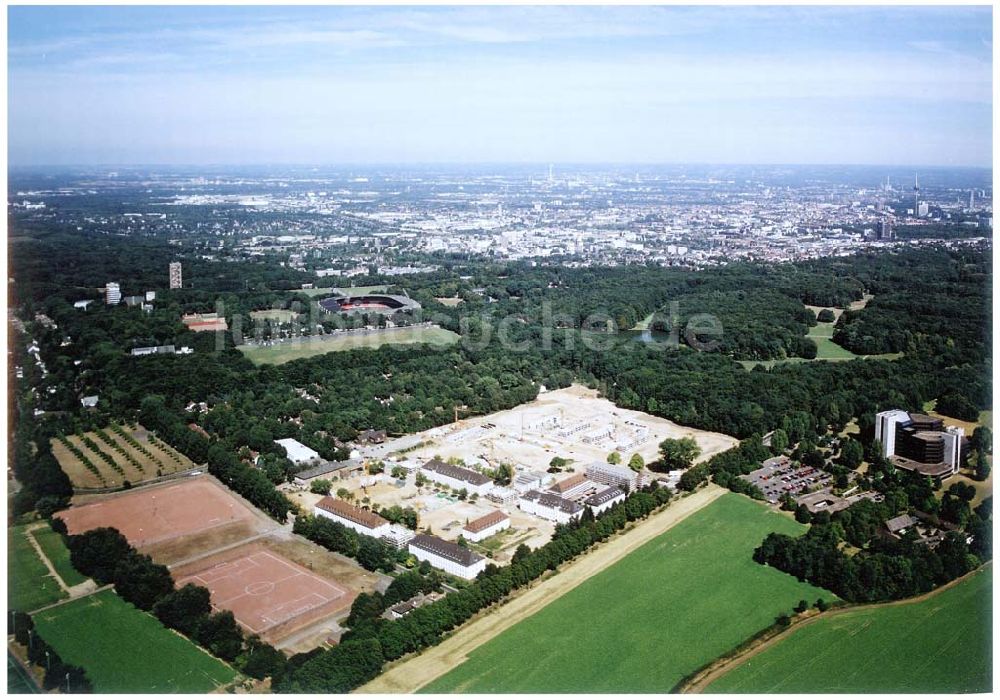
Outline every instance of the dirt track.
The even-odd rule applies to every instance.
[[[467,659],[469,653],[521,620],[527,618],[584,581],[621,559],[642,545],[656,537],[726,493],[726,489],[710,484],[701,490],[670,505],[666,509],[566,566],[556,575],[528,589],[506,604],[471,622],[440,644],[388,668],[383,674],[355,691],[362,693],[412,693],[450,670]]]
[[[679,693],[701,693],[714,681],[790,636],[798,630],[819,621],[846,614],[863,612],[880,608],[907,605],[921,602],[938,595],[944,591],[957,585],[967,579],[982,573],[991,564],[987,564],[929,592],[915,597],[882,603],[851,605],[797,619],[787,628],[776,634],[758,640],[732,657],[723,657],[704,669],[678,689]]]

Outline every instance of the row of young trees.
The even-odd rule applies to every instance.
[[[218,657],[233,664],[244,673],[257,679],[279,675],[284,671],[285,655],[255,635],[245,636],[230,610],[212,613],[209,590],[189,583],[178,590],[167,567],[154,563],[150,557],[137,552],[120,532],[113,528],[97,528],[81,534],[66,537],[73,567],[99,584],[112,583],[120,596],[140,609],[152,612],[164,625],[184,634]],[[52,520],[53,529],[65,534],[65,525],[57,518]]]
[[[524,586],[621,530],[630,522],[644,518],[667,503],[672,495],[669,490],[652,486],[632,494],[596,518],[588,508],[580,520],[558,526],[552,540],[536,550],[520,545],[509,566],[501,567],[491,564],[468,586],[433,603],[417,608],[402,618],[389,621],[374,616],[379,606],[372,606],[370,614],[355,620],[355,627],[343,636],[340,644],[332,649],[321,651],[290,668],[274,686],[278,692],[297,693],[322,692],[348,692],[377,676],[383,663],[438,643],[444,634],[463,623],[479,611],[499,602],[515,590]]]

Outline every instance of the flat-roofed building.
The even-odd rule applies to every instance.
[[[417,534],[407,545],[408,551],[420,561],[426,561],[433,566],[458,577],[471,580],[484,570],[488,561],[480,555],[459,545],[431,535],[423,534]]]
[[[273,441],[285,448],[288,459],[297,465],[301,465],[314,463],[320,460],[320,455],[314,450],[292,438],[285,438]]]
[[[487,495],[486,498],[495,503],[502,505],[513,505],[518,501],[519,493],[513,489],[504,487],[495,486]]]
[[[620,488],[612,486],[605,489],[589,497],[584,501],[584,505],[590,508],[595,516],[607,510],[617,503],[625,500],[626,496],[625,492]]]
[[[390,523],[388,530],[381,536],[383,540],[397,549],[403,549],[413,538],[416,534],[414,531],[398,523]]]
[[[554,522],[566,523],[580,516],[584,510],[583,506],[571,500],[562,497],[556,494],[532,490],[524,494],[518,501],[518,507],[523,511]]]
[[[420,471],[425,477],[434,482],[457,490],[465,489],[470,493],[475,493],[479,495],[486,495],[493,487],[493,481],[484,475],[469,469],[450,464],[436,458],[430,460],[420,467]]]
[[[330,519],[361,534],[380,538],[389,533],[389,522],[377,514],[357,507],[340,499],[325,495],[314,507],[314,515]]]
[[[142,356],[160,354],[174,354],[176,351],[175,345],[163,345],[159,346],[138,347],[131,350],[131,356]]]
[[[627,487],[629,491],[635,491],[640,485],[640,476],[628,467],[616,465],[601,461],[592,462],[587,468],[586,473],[587,478],[593,481],[610,486]]]
[[[360,473],[363,469],[363,463],[359,460],[345,460],[341,461],[323,461],[314,466],[296,473],[292,481],[298,486],[307,486],[315,479],[329,479],[333,477],[345,477],[349,474]]]
[[[961,452],[964,435],[964,428],[952,426],[945,427],[942,419],[918,413],[909,413],[897,409],[878,413],[875,418],[875,436],[882,446],[882,456],[891,460],[896,467],[938,479],[943,479],[958,473],[961,465]]]
[[[462,535],[467,541],[477,542],[481,541],[497,533],[510,527],[510,519],[508,515],[502,511],[495,510],[466,524],[462,531]]]
[[[547,474],[540,472],[522,471],[518,471],[512,482],[511,487],[519,493],[524,493],[531,490],[541,489],[546,481]]]

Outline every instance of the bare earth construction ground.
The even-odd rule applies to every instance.
[[[735,446],[738,441],[727,435],[681,426],[668,420],[637,411],[621,408],[582,385],[541,393],[536,400],[512,409],[461,421],[457,424],[435,428],[380,446],[376,451],[384,455],[396,449],[421,443],[425,445],[407,452],[406,456],[425,460],[437,455],[444,458],[459,457],[469,461],[484,459],[492,463],[509,462],[516,466],[545,471],[554,456],[575,460],[569,469],[582,470],[591,462],[605,459],[613,451],[620,451],[626,461],[632,453],[639,453],[647,463],[658,458],[658,445],[665,438],[694,437],[701,449],[700,461]]]

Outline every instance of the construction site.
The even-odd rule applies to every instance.
[[[582,468],[592,462],[606,459],[611,452],[619,452],[625,460],[637,452],[647,463],[658,458],[658,446],[663,439],[693,437],[701,449],[700,461],[736,445],[738,440],[727,435],[680,426],[668,420],[637,411],[620,408],[594,391],[579,384],[568,388],[540,393],[536,400],[509,410],[474,418],[464,419],[405,438],[408,444],[421,445],[406,452],[406,458],[421,460],[437,455],[443,459],[460,458],[468,465],[495,468],[502,463],[512,464],[517,470],[546,471],[554,456],[573,461],[569,468]],[[392,442],[382,446],[386,456],[394,450]]]

